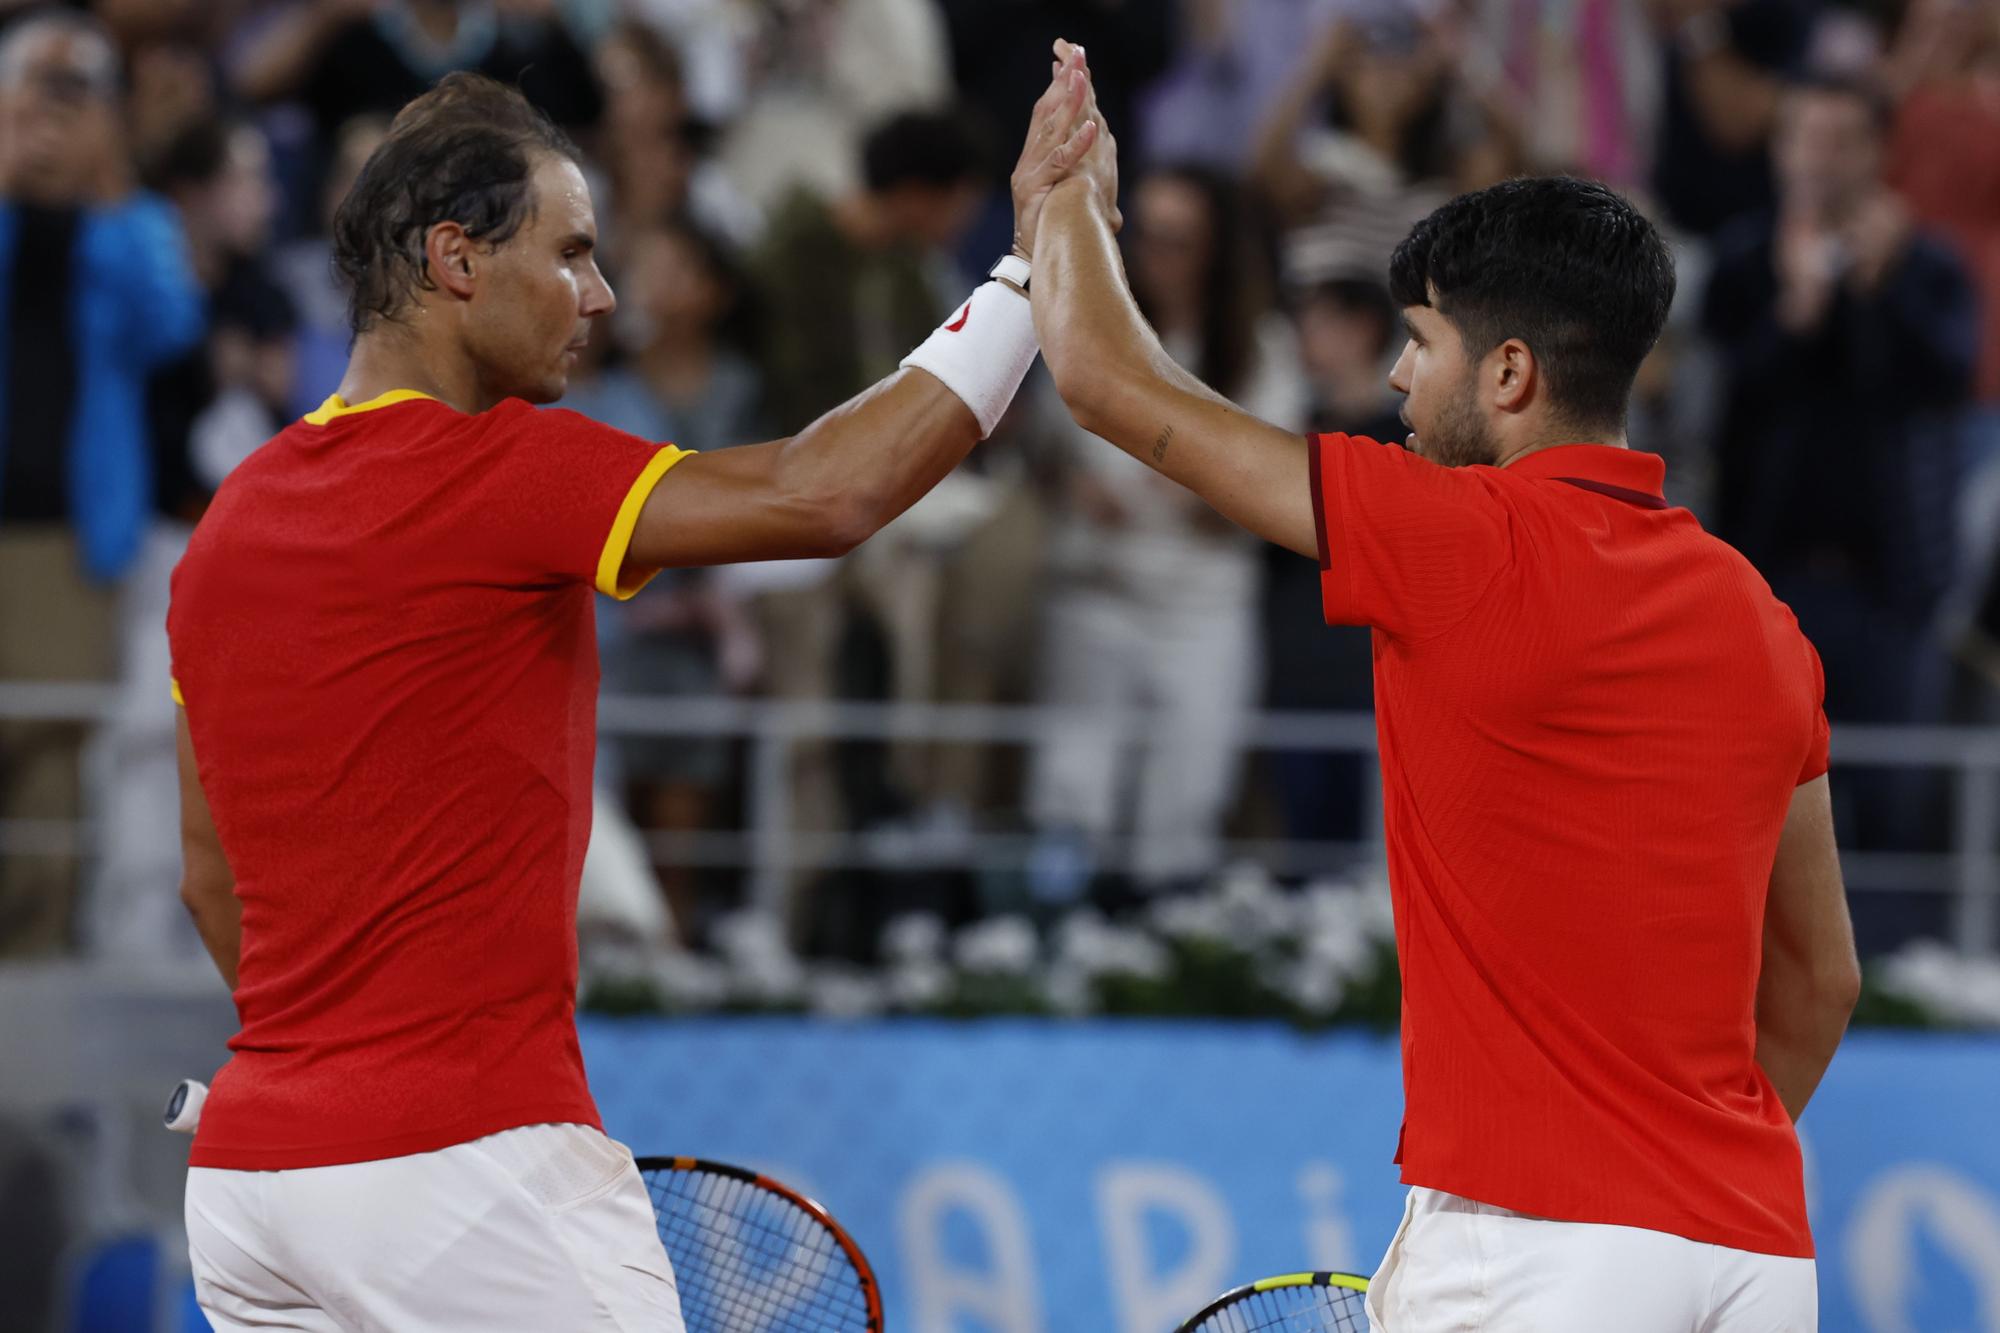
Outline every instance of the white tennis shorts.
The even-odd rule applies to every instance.
[[[1399,1228],[1370,1286],[1366,1307],[1372,1333],[1678,1333],[1814,1333],[1818,1326],[1816,1272],[1813,1260],[1751,1253],[1641,1228],[1547,1220],[1424,1188],[1411,1189]]]
[[[657,1233],[649,1196],[628,1150],[593,1129],[577,1125],[534,1125],[427,1153],[348,1165],[276,1171],[190,1169],[184,1208],[197,1298],[217,1333],[276,1329],[331,1333],[685,1333],[673,1273]]]

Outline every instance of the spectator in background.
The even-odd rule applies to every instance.
[[[1223,819],[1236,788],[1241,733],[1261,680],[1258,623],[1261,557],[1256,540],[1217,516],[1198,497],[1072,428],[1064,499],[1051,540],[1040,699],[1077,713],[1036,746],[1029,778],[1028,815],[1043,839],[1035,892],[1055,902],[1074,896],[1119,829],[1122,792],[1134,788],[1133,879],[1141,890],[1160,890],[1213,869]],[[1248,244],[1240,194],[1228,180],[1206,169],[1174,167],[1150,172],[1132,191],[1129,267],[1134,293],[1169,354],[1198,377],[1258,416],[1296,430],[1304,425],[1305,403],[1296,342],[1284,317],[1271,308]],[[1129,752],[1129,709],[1148,709],[1142,746]]]
[[[152,183],[177,209],[185,227],[193,270],[206,298],[209,338],[155,372],[148,387],[148,415],[154,465],[154,510],[143,547],[120,587],[120,691],[112,718],[92,746],[102,760],[103,843],[86,915],[89,952],[134,961],[167,957],[200,958],[203,951],[174,889],[179,880],[179,798],[174,705],[159,684],[172,673],[165,626],[171,576],[201,515],[227,472],[293,418],[297,315],[270,270],[266,254],[278,202],[268,145],[261,131],[248,123],[208,119],[185,128],[164,150]]]
[[[1706,301],[1705,326],[1724,352],[1727,381],[1719,430],[1715,532],[1750,557],[1794,611],[1825,662],[1826,712],[1838,722],[1926,723],[1941,720],[1947,676],[1933,633],[1934,614],[1953,577],[1959,417],[1970,398],[1977,338],[1975,298],[1961,266],[1941,244],[1912,229],[1906,210],[1881,179],[1888,110],[1872,91],[1855,83],[1802,83],[1785,95],[1772,150],[1778,183],[1777,212],[1740,223],[1720,238]],[[1923,836],[1922,786],[1916,781],[1845,784],[1856,804],[1843,823],[1863,847],[1907,847]]]
[[[1171,65],[1143,95],[1139,122],[1149,156],[1155,160],[1198,164],[1224,171],[1235,170],[1300,63],[1301,53],[1313,51],[1321,34],[1340,12],[1337,0],[1185,0],[1181,7],[1182,30]]]
[[[1308,429],[1394,441],[1406,434],[1387,378],[1391,348],[1401,344],[1399,315],[1378,269],[1356,266],[1330,271],[1302,293],[1297,302],[1298,337],[1309,396]],[[1265,705],[1274,710],[1370,711],[1373,704],[1371,645],[1366,629],[1324,625],[1319,568],[1278,548],[1266,546],[1263,636],[1267,666]],[[1365,801],[1369,772],[1376,763],[1371,755],[1317,751],[1278,751],[1270,758],[1285,838],[1301,840],[1372,841],[1377,822]]]
[[[684,223],[672,223],[624,237],[625,265],[613,330],[627,357],[622,365],[571,388],[564,405],[634,435],[708,452],[760,438],[760,377],[750,359],[746,280],[738,264],[714,237]],[[747,611],[711,570],[666,570],[636,596],[599,616],[604,685],[608,692],[702,697],[748,689],[759,670],[757,639]],[[682,834],[706,829],[729,771],[730,747],[723,738],[626,736],[618,740],[617,758],[641,826]],[[699,937],[703,920],[691,866],[665,868],[659,878],[684,943]]]
[[[0,680],[105,680],[115,666],[116,585],[139,554],[154,500],[144,394],[146,374],[200,337],[203,316],[179,222],[161,200],[135,191],[119,116],[117,56],[103,32],[86,17],[54,12],[21,18],[0,40],[0,422]],[[80,811],[80,729],[58,724],[0,723],[0,819],[74,819]],[[73,856],[48,854],[0,856],[0,954],[47,950],[69,935],[78,869]]]
[[[723,130],[716,156],[737,191],[767,212],[800,187],[831,199],[856,190],[855,163],[866,131],[899,113],[943,110],[953,99],[945,32],[935,0],[780,0],[748,9],[758,17],[757,35],[748,64],[751,96]]]
[[[629,21],[614,28],[595,52],[596,67],[605,95],[605,114],[599,131],[599,157],[609,177],[607,237],[614,249],[627,231],[635,234],[672,218],[687,217],[738,246],[753,242],[763,222],[756,208],[740,195],[719,166],[702,153],[711,131],[691,120],[685,99],[681,60],[672,45],[649,26]]]
[[[768,317],[760,362],[768,377],[768,410],[774,429],[794,431],[893,369],[909,343],[909,331],[935,327],[941,302],[935,271],[956,244],[986,191],[984,145],[960,116],[944,113],[905,113],[876,128],[862,145],[862,186],[832,200],[796,188],[770,217],[767,233],[752,262]]]
[[[1660,77],[1656,40],[1644,0],[1470,0],[1467,30],[1449,34],[1454,57],[1472,91],[1501,112],[1519,140],[1527,168],[1538,171],[1569,171],[1627,189],[1647,179],[1660,109]]]
[[[261,130],[248,123],[211,119],[186,128],[167,150],[158,177],[158,189],[178,207],[186,230],[194,272],[206,295],[211,333],[207,342],[154,374],[148,393],[155,462],[159,513],[187,526],[197,521],[224,475],[294,417],[297,314],[292,299],[276,278],[267,253],[278,204],[269,146]]]
[[[1118,128],[1121,155],[1134,164],[1151,160],[1151,149],[1143,137],[1144,124],[1132,111],[1143,91],[1169,66],[1180,30],[1179,11],[1188,0],[940,0],[949,33],[951,67],[963,102],[990,126],[1012,126],[1027,118],[1042,80],[1047,77],[1052,42],[1060,36],[1087,48],[1094,93],[1107,123]],[[1003,252],[1010,243],[1011,216],[1005,205],[1004,178],[995,174],[992,201],[968,234],[968,253],[980,256]]]
[[[622,12],[653,30],[676,50],[683,68],[685,101],[695,118],[717,126],[739,116],[750,93],[749,55],[758,35],[758,11],[738,0],[623,0]]]
[[[1970,602],[1996,578],[1996,555],[2000,555],[2000,6],[1919,0],[1911,6],[1888,67],[1892,87],[1901,94],[1890,152],[1889,176],[1919,222],[1949,239],[1978,287],[1981,309],[1981,346],[1976,388],[1979,407],[1964,440],[1968,446],[1958,514]]]
[[[1344,19],[1324,29],[1259,130],[1252,155],[1251,180],[1281,226],[1292,232],[1285,248],[1294,277],[1355,262],[1377,273],[1386,270],[1390,253],[1415,221],[1443,203],[1450,194],[1499,171],[1493,153],[1505,153],[1504,141],[1463,96],[1450,55],[1435,33],[1407,14],[1393,12],[1366,26]]]
[[[759,365],[765,377],[767,425],[779,433],[794,431],[896,367],[906,348],[947,316],[939,280],[987,188],[984,145],[963,117],[944,113],[904,113],[875,129],[862,145],[863,186],[830,201],[797,189],[772,214],[764,240],[750,261],[764,318]],[[927,514],[949,509],[951,538],[962,543],[978,526],[964,475],[955,474],[843,565],[797,563],[756,600],[766,648],[766,689],[782,698],[821,699],[834,696],[934,698],[937,590],[944,549],[928,543]],[[829,749],[799,746],[795,801],[802,827],[821,832],[847,820],[861,826],[907,813],[907,800],[887,774],[873,769],[850,773],[836,794]],[[843,658],[854,665],[837,687],[837,666]]]
[[[1653,188],[1668,218],[1682,230],[1707,238],[1736,218],[1769,210],[1774,204],[1769,149],[1786,78],[1800,71],[1808,50],[1816,6],[1812,0],[1654,0],[1654,20],[1661,36],[1662,102],[1652,173]]]
[[[97,16],[110,26],[124,53],[128,76],[127,121],[132,137],[131,150],[143,180],[155,179],[169,146],[193,124],[219,116],[221,77],[212,49],[218,34],[211,30],[217,6],[205,9],[193,0],[114,0],[94,6]]]
[[[271,259],[272,270],[297,313],[295,390],[287,418],[301,417],[319,406],[338,384],[346,364],[350,341],[346,297],[334,278],[330,238],[334,215],[365,161],[385,137],[389,123],[386,117],[371,115],[356,118],[340,126],[332,139],[332,155],[319,191],[316,229],[279,247]]]
[[[234,75],[238,93],[254,102],[296,100],[305,104],[323,133],[367,113],[390,115],[451,70],[473,70],[514,85],[567,130],[579,131],[595,123],[602,105],[591,63],[561,20],[555,0],[294,0],[244,49]]]

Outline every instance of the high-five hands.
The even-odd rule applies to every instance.
[[[1096,101],[1094,83],[1089,83],[1089,71],[1084,49],[1063,39],[1054,42],[1054,68],[1060,70],[1066,61],[1073,60],[1082,67],[1086,78],[1086,100],[1082,112],[1086,120],[1097,125],[1097,133],[1071,173],[1071,177],[1088,182],[1113,232],[1122,229],[1122,215],[1118,207],[1118,175],[1117,142]]]
[[[1049,191],[1073,176],[1088,179],[1102,195],[1107,179],[1114,229],[1119,223],[1116,211],[1115,143],[1097,108],[1082,47],[1058,39],[1051,83],[1034,107],[1027,137],[1010,182],[1015,210],[1014,253],[1032,259],[1036,226]]]

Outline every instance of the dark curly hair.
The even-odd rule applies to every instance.
[[[1598,183],[1561,176],[1509,180],[1453,199],[1419,222],[1396,250],[1390,263],[1390,289],[1399,306],[1432,306],[1459,331],[1470,357],[1480,357],[1511,337],[1527,343],[1547,379],[1551,402],[1566,425],[1583,430],[1622,429],[1634,377],[1663,329],[1676,287],[1673,259],[1654,225],[1618,193]]]
[[[518,91],[484,75],[453,72],[402,108],[335,213],[332,240],[333,269],[347,290],[349,327],[356,336],[401,314],[415,292],[433,288],[423,247],[429,227],[448,221],[459,223],[470,237],[494,246],[509,240],[534,213],[531,176],[538,153],[579,160],[576,144]]]

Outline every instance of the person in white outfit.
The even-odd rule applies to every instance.
[[[1213,870],[1221,825],[1236,789],[1243,726],[1261,685],[1259,606],[1262,560],[1257,538],[1220,520],[1198,498],[1064,421],[1062,428],[1063,496],[1052,540],[1044,619],[1040,701],[1069,710],[1034,751],[1029,786],[1030,819],[1047,840],[1074,840],[1073,855],[1054,856],[1045,841],[1039,890],[1058,899],[1080,891],[1082,877],[1106,855],[1129,799],[1133,881],[1144,890]],[[1220,384],[1264,418],[1302,429],[1308,399],[1296,341],[1287,317],[1271,306],[1249,260],[1237,190],[1206,167],[1171,167],[1152,172],[1134,188],[1130,250],[1134,290],[1176,363]]]

